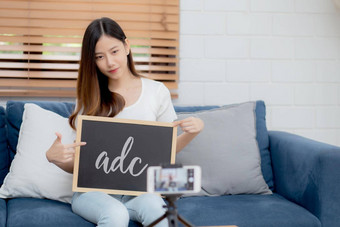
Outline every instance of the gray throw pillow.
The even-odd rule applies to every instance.
[[[212,196],[234,194],[272,194],[262,175],[261,166],[261,159],[259,149],[256,138],[256,120],[255,112],[256,102],[248,102],[244,103],[226,106],[215,109],[190,113],[178,113],[178,120],[191,116],[195,116],[201,118],[205,124],[203,131],[188,144],[181,152],[177,154],[176,163],[180,163],[184,165],[199,165],[202,169],[202,189],[200,193],[195,195],[203,195]],[[182,133],[179,127],[178,134]]]

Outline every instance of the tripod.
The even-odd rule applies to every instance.
[[[146,227],[150,227],[154,226],[161,221],[166,218],[168,219],[169,227],[178,227],[178,221],[179,221],[185,225],[187,227],[195,227],[179,215],[176,208],[175,202],[179,197],[180,195],[176,194],[178,195],[170,195],[165,197],[166,200],[168,205],[165,206],[167,209],[166,213],[149,225]]]

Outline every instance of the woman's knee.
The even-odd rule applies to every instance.
[[[165,205],[166,205],[163,199],[159,196],[155,194],[145,194],[144,193],[143,198],[149,205],[146,209],[146,213],[148,214],[144,214],[144,218],[143,223],[144,225],[148,225],[150,224],[157,219],[161,217],[165,214],[166,210]],[[168,222],[166,218],[156,225],[158,227],[168,226]]]
[[[161,197],[155,194],[143,194],[139,196],[128,202],[126,205],[128,208],[132,219],[140,222],[144,225],[148,225],[152,223],[154,221],[159,218],[165,213],[165,209],[164,207],[165,203]]]
[[[101,213],[101,216],[97,224],[98,224],[98,227],[107,227],[118,226],[127,227],[129,223],[129,214],[127,209],[122,203],[120,207],[120,204],[119,206],[115,205],[116,206],[107,207],[107,209]]]
[[[139,196],[142,202],[149,205],[146,206],[150,209],[154,209],[159,210],[162,212],[164,211],[165,202],[164,201],[160,196],[156,194],[147,193]]]
[[[73,197],[72,204],[72,208],[73,212],[81,216],[85,219],[91,222],[96,224],[101,227],[112,226],[128,226],[129,220],[129,214],[127,208],[121,202],[107,194],[102,192],[88,192],[86,193],[77,194]]]

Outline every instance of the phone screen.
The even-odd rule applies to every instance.
[[[193,168],[161,168],[154,171],[154,191],[162,193],[163,192],[172,192],[193,191],[194,189],[194,183],[195,177],[194,175],[195,173]]]

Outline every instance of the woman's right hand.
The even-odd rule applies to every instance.
[[[87,143],[85,142],[77,142],[70,144],[63,145],[61,141],[62,137],[61,133],[56,132],[57,139],[56,137],[56,139],[52,145],[46,153],[46,157],[48,161],[56,165],[67,172],[72,173],[73,171],[74,158],[75,150],[76,147],[85,145]]]

